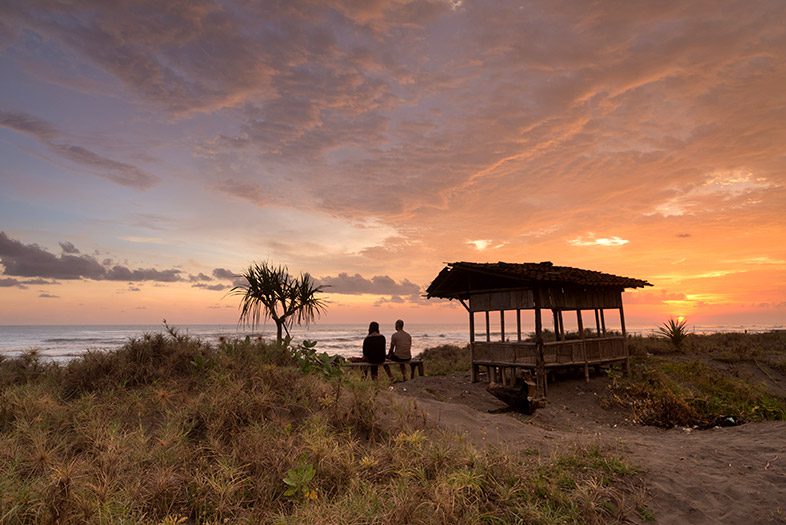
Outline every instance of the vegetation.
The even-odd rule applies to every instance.
[[[522,453],[474,448],[455,436],[430,429],[414,404],[393,403],[384,387],[336,372],[335,364],[311,343],[292,348],[249,339],[226,341],[215,347],[172,331],[167,335],[146,335],[111,353],[89,353],[64,365],[42,362],[35,353],[0,361],[0,522],[7,523],[424,523],[620,523],[642,512],[634,496],[635,472],[630,466],[598,448],[570,450],[548,459]]]
[[[443,375],[447,375],[456,372],[469,372],[471,363],[469,346],[460,347],[456,345],[446,344],[424,350],[419,357],[423,360],[425,373],[432,376]]]
[[[774,332],[758,334],[731,334],[691,335],[689,348],[682,352],[675,352],[676,346],[665,346],[663,338],[647,337],[636,337],[628,339],[632,354],[632,373],[627,378],[617,373],[611,373],[609,404],[628,408],[633,421],[663,427],[680,426],[710,426],[720,419],[730,417],[736,422],[786,419],[786,393],[780,385],[786,373],[786,334]]]
[[[680,349],[688,334],[686,320],[682,319],[676,320],[670,319],[657,329],[658,333],[663,337],[669,340],[675,348]]]
[[[290,275],[286,266],[274,266],[266,262],[260,264],[254,262],[242,276],[248,283],[234,287],[230,292],[235,295],[242,295],[240,322],[250,325],[252,329],[264,318],[268,317],[276,324],[278,345],[284,342],[284,331],[288,339],[292,339],[288,330],[294,322],[307,325],[318,317],[326,309],[326,302],[318,296],[323,291],[323,287],[317,285],[309,274],[301,274],[297,277]]]
[[[609,389],[604,401],[607,407],[622,408],[628,411],[630,420],[638,423],[663,427],[684,426],[710,426],[729,417],[736,422],[786,419],[786,389],[781,385],[786,383],[786,332],[755,334],[731,334],[691,335],[688,343],[679,350],[664,337],[629,337],[628,341],[632,356],[631,374],[627,376],[616,370],[609,370]],[[424,351],[421,355],[428,375],[443,375],[458,372],[468,372],[470,367],[469,348],[450,345],[443,345]]]

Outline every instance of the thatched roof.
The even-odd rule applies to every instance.
[[[652,285],[644,280],[618,276],[600,272],[569,267],[555,266],[550,262],[532,263],[488,263],[456,262],[447,265],[427,288],[427,297],[450,298],[466,298],[472,293],[484,291],[499,290],[526,289],[549,286],[556,286],[606,289],[611,288],[615,289],[638,288]]]

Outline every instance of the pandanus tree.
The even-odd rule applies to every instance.
[[[293,323],[308,325],[322,314],[326,309],[326,301],[318,296],[323,292],[324,286],[319,286],[307,272],[298,276],[290,275],[286,266],[274,266],[265,262],[260,264],[254,262],[242,275],[246,283],[234,287],[229,293],[242,296],[239,322],[251,326],[252,330],[265,318],[270,318],[276,325],[276,337],[279,344],[284,343],[284,333],[290,339],[290,329]]]

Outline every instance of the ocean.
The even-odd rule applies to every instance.
[[[165,333],[163,325],[95,325],[73,326],[0,326],[0,356],[13,357],[35,348],[44,358],[62,361],[68,360],[89,350],[109,350],[119,348],[131,338],[137,338],[147,333]],[[292,334],[295,342],[309,339],[318,341],[317,350],[345,356],[360,355],[362,342],[366,332],[366,325],[328,324],[315,324],[308,327],[293,327]],[[468,341],[468,328],[466,324],[408,324],[405,328],[413,336],[413,356],[426,349],[444,344],[466,345]],[[180,325],[176,327],[180,332],[215,345],[221,338],[242,338],[248,335],[269,340],[275,340],[275,326],[269,323],[252,333],[233,324],[219,325]],[[784,327],[706,326],[691,326],[690,331],[696,333],[731,332],[755,332]],[[654,333],[655,327],[634,328],[628,330],[630,334],[647,335]],[[391,327],[383,332],[388,338],[393,331]],[[499,339],[499,333],[491,333],[492,340]],[[478,338],[485,337],[479,333]]]
[[[165,333],[164,325],[86,325],[82,326],[0,326],[0,355],[12,357],[33,349],[37,350],[43,357],[61,361],[70,359],[89,350],[109,350],[119,348],[131,338],[138,338],[145,334]],[[317,324],[307,327],[293,327],[292,334],[295,342],[307,339],[318,341],[317,350],[347,356],[360,355],[363,339],[367,332],[367,325]],[[427,348],[448,344],[466,345],[468,339],[466,324],[408,324],[405,328],[413,337],[413,353],[418,354]],[[266,340],[275,340],[275,326],[269,323],[255,331],[245,330],[233,324],[221,325],[177,325],[176,329],[180,332],[212,344],[217,343],[220,338],[243,338],[247,335],[254,337],[259,336]],[[392,325],[389,330],[382,331],[388,337],[394,331]]]

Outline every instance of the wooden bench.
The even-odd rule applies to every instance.
[[[410,369],[410,379],[414,379],[417,370],[419,376],[424,376],[424,365],[422,360],[418,358],[414,358],[407,362],[400,362],[387,360],[383,363],[376,365],[383,367],[388,375],[390,372],[390,366],[399,365],[409,365]],[[372,363],[361,361],[348,361],[343,365],[352,368],[356,368],[366,372]]]

